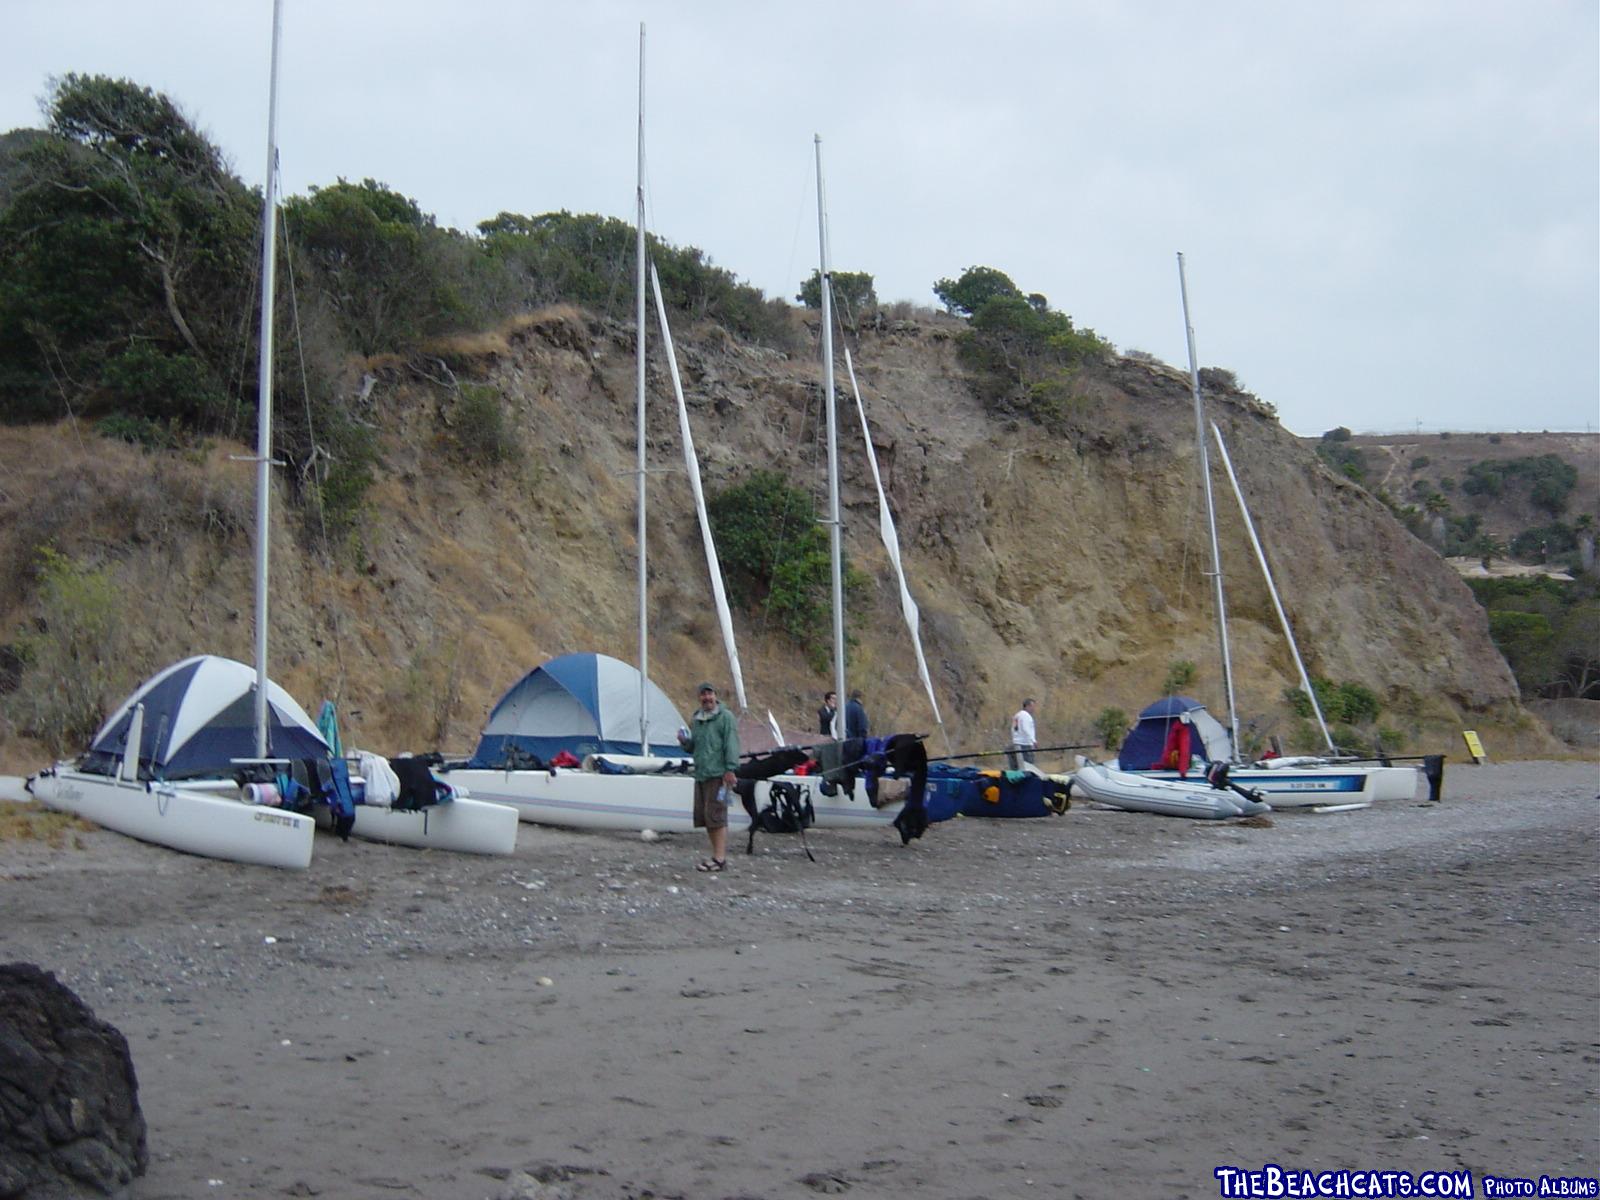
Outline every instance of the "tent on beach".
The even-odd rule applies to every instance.
[[[255,759],[255,668],[235,660],[204,654],[171,665],[144,682],[102,726],[81,763],[83,771],[113,774],[124,754],[136,706],[144,707],[139,753],[140,777],[173,780],[234,773],[234,759]],[[284,689],[268,680],[268,757],[283,759],[326,758],[330,751],[315,723]]]
[[[556,657],[527,673],[504,694],[491,712],[470,764],[473,768],[498,769],[521,755],[534,755],[544,762],[564,750],[580,758],[592,754],[636,754],[640,752],[640,672],[633,666],[601,653],[574,653]],[[686,722],[661,689],[651,681],[646,688],[651,753],[679,755],[675,731]]]
[[[1194,736],[1187,739],[1189,753],[1206,763],[1231,761],[1230,734],[1198,701],[1182,696],[1169,696],[1152,704],[1138,714],[1138,720],[1123,742],[1118,754],[1118,762],[1122,770],[1138,771],[1152,769],[1168,752],[1180,725],[1187,723]]]

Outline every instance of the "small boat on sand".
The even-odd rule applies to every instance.
[[[1156,779],[1145,775],[1116,770],[1080,757],[1073,778],[1073,790],[1089,799],[1123,810],[1199,819],[1217,820],[1266,814],[1271,807],[1239,787]]]

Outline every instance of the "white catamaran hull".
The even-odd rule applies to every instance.
[[[1367,807],[1378,798],[1374,782],[1375,773],[1392,769],[1359,767],[1293,767],[1271,768],[1254,766],[1230,768],[1228,780],[1243,787],[1262,792],[1265,800],[1273,809],[1335,807],[1340,808]],[[1175,770],[1122,772],[1140,778],[1168,782],[1182,782]],[[1195,778],[1196,785],[1205,788],[1203,779]],[[1406,770],[1412,777],[1412,791],[1415,785],[1415,773]]]
[[[1419,782],[1422,778],[1422,771],[1411,767],[1379,767],[1373,769],[1371,778],[1372,796],[1373,802],[1390,802],[1409,801],[1416,798]]]
[[[179,783],[136,782],[80,773],[63,764],[27,781],[32,795],[51,808],[76,815],[112,831],[144,841],[196,855],[279,868],[304,870],[310,865],[315,822],[308,816],[253,804]]]
[[[1188,783],[1158,779],[1146,774],[1123,772],[1080,759],[1078,769],[1073,776],[1073,790],[1100,803],[1125,810],[1199,819],[1215,820],[1255,815],[1268,811],[1267,805],[1254,803],[1230,789],[1215,789],[1204,783]]]
[[[473,798],[458,797],[452,801],[414,811],[400,810],[373,805],[357,805],[352,835],[364,839],[417,848],[487,855],[509,855],[515,850],[519,814],[512,806]]]
[[[506,855],[514,853],[519,815],[508,805],[485,802],[459,795],[451,801],[417,810],[396,810],[385,806],[357,804],[351,835],[366,840],[418,848],[487,855]],[[219,795],[237,796],[237,787],[229,781],[208,781],[187,786]],[[313,814],[317,827],[327,830],[333,829],[332,813],[325,805],[319,805]]]
[[[467,789],[475,798],[513,807],[522,821],[575,829],[625,831],[688,832],[693,830],[693,779],[686,775],[611,774],[575,769],[509,771],[467,768],[439,772],[452,785]],[[901,805],[873,809],[866,799],[864,785],[858,782],[854,801],[841,792],[832,797],[822,795],[817,777],[778,777],[810,787],[817,828],[876,828],[891,824]],[[748,829],[749,816],[738,801],[729,805],[729,829]],[[766,804],[771,781],[758,782],[755,795],[758,810]]]

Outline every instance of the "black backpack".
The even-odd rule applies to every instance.
[[[753,854],[754,839],[758,831],[770,833],[798,833],[808,859],[816,862],[805,840],[805,830],[815,822],[815,815],[809,786],[780,780],[771,783],[767,803],[760,811],[755,810],[753,796],[744,800],[751,817],[751,824],[747,853]]]

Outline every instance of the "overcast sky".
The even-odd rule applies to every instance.
[[[285,0],[278,146],[286,191],[370,176],[413,198],[442,224],[466,230],[501,211],[633,214],[639,23],[647,24],[646,151],[650,227],[772,294],[791,299],[817,260],[813,134],[821,134],[834,268],[872,272],[880,298],[935,305],[932,283],[972,265],[994,266],[1118,345],[1187,365],[1175,254],[1184,251],[1200,365],[1228,367],[1301,435],[1345,424],[1358,431],[1600,428],[1600,37],[1594,0],[1000,0],[614,3],[610,0]],[[248,183],[263,179],[272,0],[0,0],[0,130],[38,125],[48,77],[74,72],[120,76],[167,93],[214,139]]]

